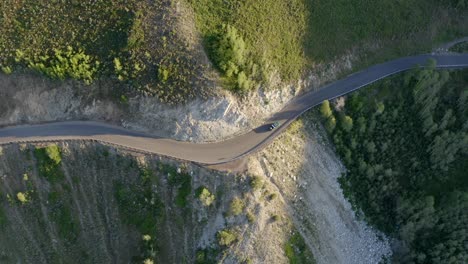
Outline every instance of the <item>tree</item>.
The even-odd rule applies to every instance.
[[[60,149],[57,145],[53,144],[54,145],[50,145],[45,148],[45,151],[48,157],[58,165],[61,161],[61,156]]]
[[[321,104],[320,111],[323,117],[327,119],[332,115],[332,111],[330,107],[330,104],[328,100],[326,100]]]
[[[217,233],[218,243],[221,246],[229,246],[237,240],[237,235],[234,231],[227,229],[223,230],[222,230]]]
[[[242,213],[245,206],[245,204],[243,200],[237,197],[236,197],[231,201],[230,208],[230,212],[229,210],[230,215],[234,215],[234,216],[238,215]]]
[[[348,132],[351,131],[351,130],[353,126],[353,119],[349,116],[346,115],[342,117],[341,121],[341,125],[344,130]]]
[[[336,118],[334,116],[330,116],[326,122],[325,125],[326,130],[330,133],[335,129],[336,125]]]
[[[198,193],[198,197],[204,206],[209,206],[214,202],[215,198],[215,196],[205,187],[200,187],[197,192]]]
[[[385,110],[385,106],[382,102],[378,102],[376,105],[376,113],[377,115],[381,115],[384,111]]]
[[[27,195],[21,192],[18,192],[17,195],[17,199],[23,204],[27,203],[28,201]]]

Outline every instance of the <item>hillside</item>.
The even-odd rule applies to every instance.
[[[426,69],[419,69],[375,84],[350,96],[337,110],[331,110],[328,101],[321,106],[324,122],[336,147],[348,170],[340,181],[346,195],[358,212],[362,211],[364,218],[370,223],[395,238],[393,262],[402,263],[463,263],[468,261],[466,246],[467,228],[468,184],[466,176],[468,141],[467,89],[468,83],[468,71],[436,71],[430,66]]]
[[[257,263],[265,262],[286,263],[289,256],[312,264],[313,259],[285,209],[283,199],[268,196],[276,193],[268,183],[244,174],[228,174],[211,171],[189,164],[178,163],[160,158],[125,152],[101,145],[76,141],[57,144],[35,145],[11,145],[2,147],[0,158],[0,226],[2,234],[0,241],[1,248],[0,257],[2,263],[141,263],[145,260],[152,260],[156,263],[213,263],[220,261],[227,263],[249,262],[253,260]],[[263,242],[261,247],[254,246],[258,238]]]

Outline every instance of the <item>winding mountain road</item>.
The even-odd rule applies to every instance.
[[[77,121],[50,123],[38,125],[29,125],[10,127],[0,129],[0,144],[24,142],[72,140],[95,140],[110,144],[117,145],[129,148],[208,165],[221,164],[236,160],[260,149],[265,146],[285,129],[293,121],[304,112],[319,104],[324,100],[339,97],[388,76],[413,68],[418,65],[425,65],[430,58],[437,61],[437,69],[449,69],[468,68],[468,54],[427,54],[402,58],[376,65],[325,86],[316,92],[309,92],[293,99],[280,111],[272,116],[267,124],[256,128],[245,134],[222,142],[197,144],[156,137],[99,122]],[[271,132],[268,128],[269,124],[276,121],[280,122],[280,126]]]

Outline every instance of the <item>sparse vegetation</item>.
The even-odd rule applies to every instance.
[[[197,189],[196,194],[197,198],[200,199],[200,200],[204,206],[208,206],[212,205],[215,200],[215,196],[205,187],[202,186]]]
[[[27,195],[22,192],[18,192],[16,196],[17,196],[18,201],[19,201],[23,204],[27,203],[28,201]]]
[[[79,230],[78,225],[72,214],[71,209],[67,206],[66,201],[67,197],[63,197],[63,194],[57,191],[52,191],[48,197],[48,202],[50,206],[49,214],[53,222],[56,224],[60,237],[72,242],[76,240],[78,237]]]
[[[8,223],[7,216],[6,217],[5,212],[3,208],[3,206],[0,202],[0,230]]]
[[[47,178],[50,182],[55,183],[63,179],[63,173],[60,167],[61,160],[61,156],[60,149],[57,145],[50,145],[46,147],[35,148],[34,153],[36,159],[39,167],[39,172],[41,176]]]
[[[256,218],[256,217],[252,212],[248,211],[246,215],[247,219],[249,222],[250,223],[251,223],[255,222]]]
[[[468,52],[468,41],[464,42],[463,42],[456,45],[451,48],[450,51],[455,52],[464,53]]]
[[[303,238],[298,232],[294,232],[287,242],[284,247],[285,253],[288,259],[290,264],[312,264],[316,263],[314,258],[312,254],[307,247]]]
[[[273,73],[278,73],[283,81],[298,79],[308,65],[330,60],[356,49],[360,55],[359,67],[401,55],[431,50],[433,43],[468,34],[465,4],[455,4],[437,0],[424,1],[418,0],[406,1],[397,5],[388,0],[369,3],[362,0],[325,2],[316,0],[309,1],[297,0],[285,2],[273,0],[262,1],[216,0],[187,0],[195,11],[198,27],[204,37],[206,49],[212,60],[227,80],[228,87],[241,91],[255,87],[255,83],[266,83],[269,76]],[[241,87],[239,80],[243,80],[246,88]],[[442,15],[445,11],[450,15]]]
[[[238,234],[234,230],[230,229],[226,229],[222,230],[217,233],[218,243],[220,246],[224,247],[228,247],[232,245],[238,238]]]
[[[55,79],[72,79],[81,80],[88,84],[98,79],[112,79],[118,83],[116,93],[121,92],[121,87],[131,88],[123,90],[144,90],[168,103],[181,103],[198,95],[207,95],[204,86],[206,80],[200,73],[204,71],[203,67],[197,60],[197,54],[188,48],[185,39],[178,34],[176,21],[172,13],[172,6],[160,1],[152,3],[145,1],[81,1],[71,4],[59,1],[53,2],[45,0],[36,1],[29,0],[20,2],[5,1],[0,6],[0,10],[4,17],[0,31],[0,68],[6,74],[27,69],[38,72]],[[197,89],[193,88],[196,83]]]
[[[229,211],[229,215],[235,216],[240,215],[243,211],[245,207],[245,202],[241,199],[237,197],[236,197],[231,201]]]
[[[274,222],[276,222],[280,220],[281,219],[279,215],[275,214],[271,216],[271,220]]]
[[[202,34],[209,55],[227,79],[227,86],[241,92],[254,88],[256,82],[265,83],[272,73],[278,73],[282,79],[287,81],[297,79],[301,75],[305,61],[302,48],[306,23],[307,10],[305,4],[302,0],[295,0],[286,2],[273,0],[261,1],[246,1],[230,0],[226,1],[196,0],[187,0],[194,7],[198,27]]]
[[[259,190],[263,188],[264,184],[263,180],[258,176],[252,176],[250,180],[250,186],[251,186],[253,190]]]
[[[191,176],[188,174],[184,172],[179,172],[174,168],[170,168],[169,169],[170,165],[162,165],[163,170],[168,172],[168,176],[169,184],[177,188],[176,203],[179,207],[186,207],[188,202],[187,199],[192,191],[191,182]]]

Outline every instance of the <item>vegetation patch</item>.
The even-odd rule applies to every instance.
[[[298,232],[294,232],[287,242],[284,246],[285,253],[288,259],[290,264],[312,264],[316,263],[314,258],[312,254],[309,250],[303,238]]]
[[[258,190],[262,189],[264,185],[264,181],[258,176],[252,176],[250,180],[250,186],[251,186],[253,190]]]
[[[205,41],[205,47],[211,59],[223,75],[228,88],[241,92],[257,87],[257,83],[266,83],[272,73],[276,73],[285,81],[298,79],[307,67],[320,62],[328,62],[359,47],[360,62],[357,68],[387,59],[416,52],[430,51],[434,42],[447,41],[459,36],[465,36],[468,32],[466,20],[467,5],[463,1],[419,0],[411,0],[397,3],[387,0],[369,2],[364,0],[312,1],[298,0],[288,1],[268,0],[259,2],[252,0],[243,1],[237,0],[187,0],[195,10],[197,25]],[[450,15],[441,15],[445,12]]]
[[[324,122],[327,127],[327,120],[335,116],[339,121],[333,129],[328,129],[331,137],[348,170],[347,174],[339,179],[346,195],[357,209],[362,210],[367,220],[378,228],[402,241],[402,248],[394,254],[394,259],[405,262],[424,263],[441,263],[462,262],[468,258],[466,251],[462,248],[466,235],[466,224],[461,224],[468,216],[468,182],[466,177],[468,140],[467,136],[468,104],[468,71],[435,71],[433,61],[428,68],[415,70],[380,82],[354,94],[347,100],[343,111],[338,112],[334,111],[331,115],[323,115]]]
[[[164,205],[159,197],[153,188],[156,180],[153,172],[147,168],[140,168],[140,179],[132,183],[116,182],[114,185],[115,195],[122,220],[127,224],[135,227],[142,236],[141,256],[138,258],[142,260],[153,260],[158,250],[157,240],[160,231],[160,227],[164,216]]]
[[[178,26],[174,14],[173,6],[163,1],[139,1],[135,0],[125,1],[121,0],[111,1],[76,1],[72,3],[61,1],[35,0],[17,1],[7,0],[0,3],[0,11],[3,15],[0,19],[2,26],[0,30],[0,67],[3,72],[8,74],[26,69],[32,70],[54,79],[72,79],[81,80],[88,84],[102,78],[114,80],[118,97],[124,90],[130,92],[137,90],[144,90],[168,103],[180,103],[201,94],[204,86],[203,67],[197,60],[195,52],[189,48],[185,40],[177,31]],[[194,85],[203,88],[193,90]]]
[[[217,233],[217,237],[219,246],[226,247],[228,247],[238,240],[238,234],[235,230],[229,229],[225,229],[223,230],[222,230]]]
[[[219,0],[188,0],[195,11],[198,28],[201,32],[205,42],[207,51],[211,59],[222,73],[228,87],[236,91],[244,92],[255,87],[257,83],[266,82],[269,75],[276,72],[282,79],[287,81],[297,79],[301,74],[305,61],[302,48],[306,23],[306,6],[303,0],[281,1],[274,0],[258,1],[250,0],[246,1],[232,0],[223,1]]]
[[[206,249],[201,249],[197,250],[195,258],[195,264],[214,264],[218,263],[217,259],[220,252],[220,250],[219,249],[211,248],[204,248]]]
[[[187,199],[189,195],[190,195],[192,191],[191,180],[191,176],[188,174],[184,172],[179,172],[174,168],[167,168],[171,166],[169,165],[163,165],[163,168],[168,171],[168,181],[170,185],[175,187],[177,188],[176,203],[179,207],[186,207],[188,202]]]
[[[48,195],[49,213],[52,220],[56,225],[59,236],[71,242],[75,241],[78,237],[79,229],[78,224],[72,215],[71,209],[65,204],[65,199],[61,193],[57,191],[53,191]]]
[[[450,51],[455,52],[464,53],[468,52],[468,41],[466,42],[464,42],[457,44],[450,48]]]
[[[34,153],[36,159],[38,164],[39,172],[41,176],[46,178],[49,182],[55,183],[63,179],[64,175],[60,167],[61,163],[61,152],[60,148],[56,145],[48,145],[50,146],[39,148],[35,148]]]
[[[245,207],[245,202],[241,199],[237,197],[236,197],[231,201],[229,211],[229,215],[235,216],[240,215],[243,211]]]
[[[197,198],[200,199],[200,200],[204,206],[208,206],[212,205],[215,200],[215,196],[205,187],[202,186],[197,189],[196,194]]]
[[[8,222],[8,219],[5,213],[3,206],[3,203],[4,202],[0,203],[0,229],[4,227]],[[1,200],[3,200],[2,198]]]

